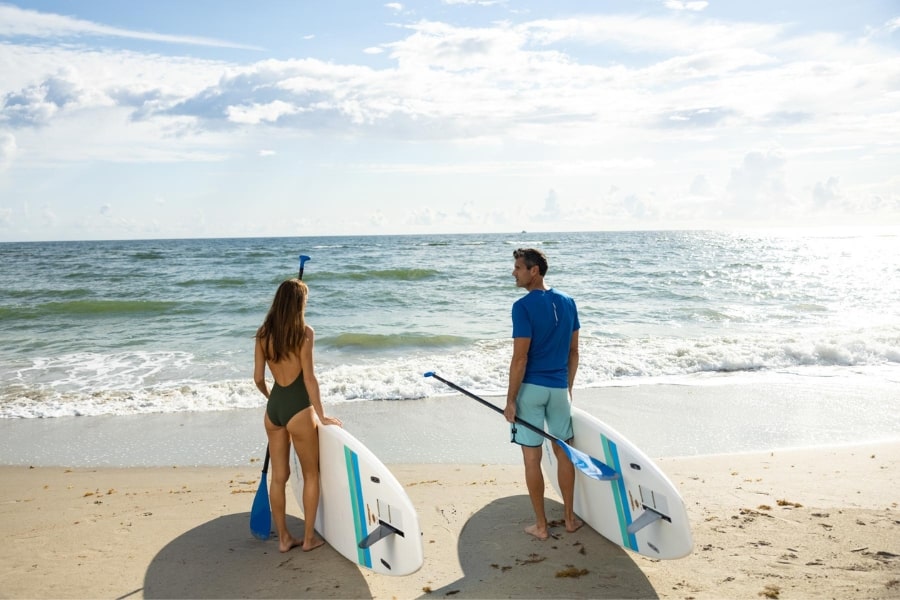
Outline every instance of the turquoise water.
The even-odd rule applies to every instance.
[[[601,232],[242,239],[171,240],[0,244],[0,419],[231,410],[261,406],[264,400],[252,384],[253,336],[280,281],[296,275],[299,254],[309,255],[304,277],[311,289],[307,320],[317,329],[316,364],[325,403],[415,399],[447,394],[448,390],[421,376],[432,369],[480,394],[504,393],[511,346],[510,306],[521,295],[512,278],[512,250],[523,245],[543,248],[550,260],[547,283],[572,295],[578,303],[582,326],[581,362],[576,387],[625,386],[664,382],[698,386],[723,377],[763,381],[786,377],[841,378],[862,376],[900,383],[900,236],[786,236],[705,232]]]

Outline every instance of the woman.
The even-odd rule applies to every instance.
[[[301,544],[304,551],[310,551],[325,543],[314,530],[319,497],[319,456],[317,419],[327,425],[342,425],[341,420],[324,415],[320,398],[320,392],[313,365],[314,332],[304,319],[308,288],[300,279],[291,279],[283,282],[279,287],[264,322],[256,332],[254,381],[259,389],[268,399],[264,423],[268,439],[272,470],[270,500],[272,512],[279,538],[279,550],[284,553]],[[285,490],[290,473],[289,456],[291,441],[298,455],[303,478],[303,505],[305,529],[302,541],[293,537],[287,529]],[[265,377],[266,365],[274,378],[273,388],[269,391]]]

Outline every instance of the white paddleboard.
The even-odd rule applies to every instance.
[[[572,406],[574,438],[573,447],[607,464],[622,475],[618,480],[600,481],[588,477],[576,469],[574,508],[576,514],[587,524],[610,541],[644,556],[657,559],[677,559],[691,553],[693,543],[686,509],[678,490],[656,464],[632,443],[614,429],[578,407]],[[542,462],[546,476],[559,494],[557,476],[557,460],[552,448],[555,442],[545,439]]]
[[[353,563],[382,574],[400,576],[411,574],[418,570],[424,562],[422,535],[416,510],[401,484],[383,463],[363,444],[342,427],[318,425],[320,458],[320,499],[314,528],[337,551]],[[292,448],[291,453],[291,487],[302,512],[303,479],[298,457]]]

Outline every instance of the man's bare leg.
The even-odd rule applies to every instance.
[[[548,523],[546,517],[544,503],[544,492],[545,486],[541,467],[542,447],[522,447],[523,456],[525,467],[526,483],[536,519],[535,524],[525,528],[527,533],[541,540],[546,540],[549,536]]]
[[[583,521],[576,516],[574,512],[574,494],[575,468],[571,460],[566,454],[564,450],[557,444],[553,444],[553,450],[557,460],[557,477],[564,505],[564,513],[565,527],[567,532],[575,532],[584,525]]]

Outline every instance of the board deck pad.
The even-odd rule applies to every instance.
[[[572,446],[602,461],[620,473],[621,477],[611,481],[599,481],[586,476],[576,469],[574,512],[591,527],[610,541],[644,556],[659,559],[677,559],[690,554],[693,545],[690,527],[684,503],[676,487],[656,464],[624,436],[592,415],[577,407],[572,407],[574,438]],[[542,463],[546,476],[558,494],[557,459],[552,449],[553,442],[547,440],[544,444]]]
[[[422,536],[417,513],[405,490],[393,474],[369,449],[342,427],[319,425],[320,467],[320,499],[314,528],[332,547],[350,561],[360,566],[382,574],[400,576],[411,574],[418,570],[424,562]],[[303,478],[296,452],[291,450],[291,487],[302,512]]]

